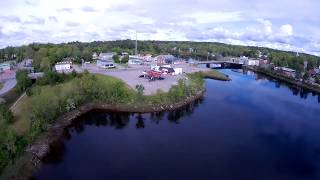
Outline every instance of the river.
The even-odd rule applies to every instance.
[[[172,112],[141,114],[111,113],[95,111],[81,117],[76,124],[66,131],[64,138],[61,142],[54,145],[54,149],[44,161],[43,167],[33,175],[37,179],[131,179],[143,180],[148,179],[164,180],[173,179],[186,179],[249,180],[320,179],[320,97],[315,94],[299,91],[277,82],[251,72],[243,73],[227,70],[220,70],[230,76],[233,81],[225,82],[210,80],[206,80],[207,90],[203,99],[188,106]]]

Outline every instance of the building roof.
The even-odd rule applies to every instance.
[[[99,56],[112,56],[116,53],[111,53],[113,52],[109,53],[100,53]]]
[[[62,62],[57,62],[56,65],[70,64],[71,64],[73,63],[68,61],[64,61]]]
[[[280,68],[284,71],[291,72],[295,72],[295,70],[290,68],[284,67]]]

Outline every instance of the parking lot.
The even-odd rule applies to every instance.
[[[127,83],[130,87],[135,88],[136,85],[142,84],[145,88],[144,92],[146,95],[150,95],[154,93],[159,89],[166,92],[172,87],[170,86],[177,84],[178,80],[185,77],[185,73],[191,73],[199,71],[204,69],[193,67],[188,64],[173,65],[174,69],[178,67],[182,68],[184,73],[181,75],[174,76],[170,75],[163,75],[161,76],[165,79],[161,80],[149,81],[148,79],[144,78],[139,78],[139,76],[143,74],[141,73],[145,70],[150,70],[150,66],[138,65],[132,65],[131,64],[129,68],[124,68],[118,69],[120,68],[112,69],[105,69],[97,67],[95,64],[88,64],[82,68],[87,69],[90,73],[101,74],[112,76],[120,79]]]

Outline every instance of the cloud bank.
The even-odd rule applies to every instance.
[[[93,0],[89,2],[85,0],[71,0],[65,1],[61,0],[49,1],[27,0],[0,1],[0,47],[27,44],[34,42],[49,42],[56,43],[72,41],[83,41],[129,39],[134,39],[137,30],[139,40],[211,41],[242,45],[261,46],[284,50],[303,52],[320,55],[320,14],[317,9],[320,5],[320,1],[314,0],[297,0],[293,2],[289,0],[271,0],[267,1],[259,0],[225,0],[221,1],[213,0],[133,0],[129,1],[125,0],[112,1],[98,0]]]

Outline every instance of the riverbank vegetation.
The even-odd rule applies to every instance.
[[[20,101],[12,109],[12,113],[5,107],[0,111],[1,115],[0,128],[0,173],[7,164],[11,163],[22,154],[27,145],[34,141],[40,134],[47,131],[51,124],[53,124],[58,117],[67,112],[71,111],[84,104],[93,102],[129,106],[133,105],[141,107],[148,106],[158,106],[162,104],[167,104],[179,101],[196,94],[200,91],[204,89],[203,73],[188,74],[184,79],[179,80],[178,84],[171,88],[169,92],[163,92],[159,90],[156,94],[149,96],[143,96],[144,86],[138,85],[136,89],[131,89],[122,81],[116,78],[100,75],[93,75],[87,72],[80,74],[59,75],[53,72],[48,73],[35,84],[27,89],[27,95],[22,97]]]
[[[213,69],[209,71],[206,71],[202,72],[202,73],[204,77],[205,78],[218,80],[225,81],[230,81],[231,79],[226,75],[218,71],[218,70]]]

